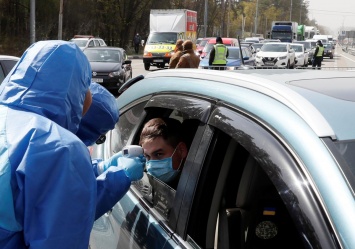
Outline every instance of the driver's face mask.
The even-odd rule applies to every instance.
[[[174,170],[172,166],[172,158],[175,152],[177,147],[176,147],[171,157],[166,158],[159,160],[150,160],[146,162],[146,167],[148,174],[149,174],[155,177],[164,182],[169,182],[175,178],[180,172],[180,168],[182,163],[182,159],[181,161],[178,169]]]

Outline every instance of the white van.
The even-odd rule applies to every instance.
[[[328,43],[329,43],[328,36],[329,35],[314,35],[312,39],[315,40],[321,40],[323,44]]]

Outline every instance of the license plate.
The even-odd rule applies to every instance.
[[[155,62],[163,62],[163,60],[152,60]]]
[[[270,66],[274,66],[274,63],[272,62],[265,62],[265,65]]]
[[[101,78],[92,78],[93,81],[98,83],[102,83],[103,81],[103,79]]]

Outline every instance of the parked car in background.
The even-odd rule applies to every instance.
[[[211,38],[201,38],[201,41],[200,39],[199,43],[196,44],[196,53],[199,57],[201,55],[204,48],[208,42]]]
[[[263,43],[272,42],[281,42],[281,40],[279,39],[265,39],[261,42]]]
[[[202,51],[200,58],[202,59],[211,51],[213,47],[216,43],[216,38],[212,38],[210,39],[209,39]],[[229,47],[230,46],[238,46],[238,40],[235,38],[226,38],[222,37],[223,44],[224,44]]]
[[[308,54],[308,64],[311,65],[312,63],[313,55],[314,57],[315,48],[312,44],[312,42],[308,41],[294,41],[293,44],[301,44],[303,45],[305,50]]]
[[[227,63],[225,67],[218,67],[219,69],[234,70],[243,65],[242,59],[239,47],[228,47],[228,52]],[[242,47],[243,61],[244,59],[244,65],[255,66],[255,58],[253,55],[252,51],[247,47]],[[201,60],[199,66],[200,69],[213,69],[213,66],[209,66],[209,54]]]
[[[246,47],[250,49],[253,54],[257,53],[256,52],[255,48],[253,48],[255,47],[251,45],[255,44],[259,44],[260,43],[245,42],[240,42],[240,46],[242,47]]]
[[[295,52],[296,59],[296,63],[295,66],[304,67],[308,67],[308,53],[305,51],[304,46],[303,44],[299,44],[293,43],[292,42],[291,47]]]
[[[324,48],[324,57],[330,57],[328,58],[333,59],[334,55],[334,45],[331,43],[325,43],[327,44],[323,44]]]
[[[150,118],[167,117],[181,121],[188,149],[188,155],[182,166],[181,175],[176,188],[172,188],[145,172],[142,180],[133,183],[129,191],[110,211],[94,222],[89,248],[93,249],[142,248],[148,249],[193,248],[293,248],[301,249],[318,248],[336,249],[355,248],[355,207],[354,203],[355,181],[355,131],[355,86],[354,82],[355,72],[350,71],[266,69],[224,71],[193,69],[176,70],[162,70],[150,73],[127,89],[117,99],[121,117],[114,129],[106,134],[106,141],[92,150],[92,158],[104,156],[106,160],[127,145],[138,145],[142,127]]]
[[[0,85],[4,79],[14,66],[20,58],[15,56],[4,55],[0,55]]]
[[[250,42],[257,43],[263,42],[265,39],[261,37],[247,37],[243,40],[246,42]]]
[[[260,51],[261,47],[264,45],[264,41],[263,43],[254,43],[250,46],[252,46],[254,51],[255,51],[255,53]]]
[[[291,43],[279,42],[274,42],[272,43],[265,43],[262,47],[259,52],[256,53],[256,66],[265,67],[277,67],[290,68],[294,68],[295,64],[296,57],[295,56],[295,52],[291,47]]]
[[[84,49],[88,47],[94,47],[107,46],[104,40],[100,38],[88,35],[75,35],[74,38],[70,39],[69,41],[74,43],[83,50]]]
[[[128,80],[132,78],[132,73],[131,60],[129,60],[125,50],[121,48],[117,47],[109,47],[90,47],[83,50],[84,53],[87,57],[90,63],[92,71],[92,80],[100,84],[110,91],[114,95],[118,95],[118,89]]]

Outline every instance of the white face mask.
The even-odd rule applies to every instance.
[[[155,177],[164,182],[169,182],[175,178],[180,172],[180,168],[182,163],[182,159],[181,161],[178,169],[174,171],[172,164],[172,158],[175,152],[177,147],[176,147],[171,157],[166,158],[159,160],[150,160],[146,162],[146,167],[148,174],[150,174]]]

